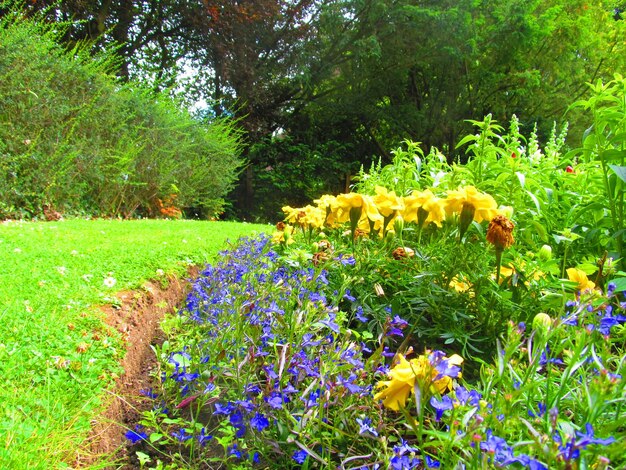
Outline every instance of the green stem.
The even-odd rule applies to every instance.
[[[497,247],[495,248],[496,260],[496,283],[499,285],[501,268],[502,258],[503,249],[501,247]]]

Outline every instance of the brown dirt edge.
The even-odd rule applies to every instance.
[[[121,363],[124,371],[111,389],[105,392],[103,411],[91,421],[91,430],[86,441],[76,452],[74,468],[105,468],[109,469],[130,468],[125,436],[126,430],[134,428],[145,405],[146,400],[139,392],[151,386],[151,373],[156,363],[156,358],[151,346],[163,340],[160,323],[166,312],[173,312],[181,305],[190,285],[188,278],[197,276],[199,269],[191,266],[186,279],[168,277],[165,289],[159,282],[147,282],[140,291],[123,291],[116,294],[120,305],[100,307],[106,316],[106,322],[120,332],[126,340],[126,353]]]

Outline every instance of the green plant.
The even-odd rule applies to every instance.
[[[64,27],[47,26],[41,21],[26,18],[16,10],[0,18],[0,164],[0,218],[44,218],[55,212],[67,214],[129,217],[138,216],[161,216],[157,202],[176,193],[178,207],[211,219],[222,212],[226,196],[242,168],[240,135],[232,121],[219,118],[207,124],[193,118],[164,93],[159,95],[137,83],[121,83],[111,75],[118,64],[114,52],[92,57],[89,44],[80,44],[68,51],[57,45]]]
[[[608,224],[602,220],[598,220],[601,230],[607,230],[610,240],[608,244],[614,251],[615,257],[620,259],[623,267],[625,261],[624,242],[625,238],[624,185],[626,178],[626,79],[617,73],[612,80],[605,83],[601,80],[589,85],[591,97],[574,103],[570,108],[582,108],[591,114],[592,124],[583,136],[582,148],[574,150],[571,154],[580,158],[586,171],[597,164],[600,166],[604,201],[592,201],[585,209],[590,211],[601,209],[608,215]]]

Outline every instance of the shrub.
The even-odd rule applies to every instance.
[[[232,185],[241,166],[239,136],[231,122],[223,120],[206,125],[194,120],[165,94],[157,95],[136,83],[121,84],[111,74],[115,65],[115,56],[105,54],[94,59],[88,55],[88,44],[66,52],[55,42],[61,31],[21,17],[16,11],[0,20],[0,192],[0,217],[38,217],[47,207],[66,213],[112,216],[160,216],[158,201],[175,195],[178,208],[199,207],[210,217],[220,212],[224,204],[223,198]]]

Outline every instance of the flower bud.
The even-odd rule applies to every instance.
[[[394,220],[394,232],[401,235],[403,231],[404,227],[404,220],[399,214]]]
[[[544,333],[548,331],[552,324],[552,318],[548,314],[544,313],[539,313],[535,315],[532,323],[533,329]]]
[[[548,245],[544,244],[538,252],[537,255],[538,255],[538,259],[542,261],[548,261],[552,259],[552,249],[550,245]]]

